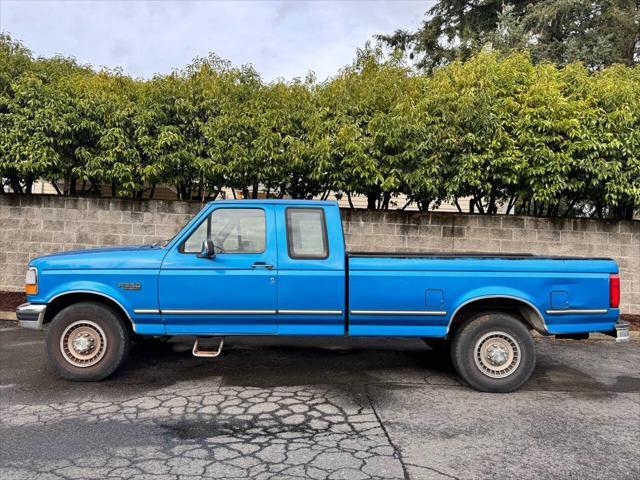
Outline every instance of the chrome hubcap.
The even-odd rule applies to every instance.
[[[519,365],[521,358],[519,345],[513,337],[505,332],[495,331],[484,335],[477,341],[474,351],[474,357],[476,365],[482,373],[491,378],[504,378],[515,372]]]
[[[83,333],[75,337],[73,341],[73,347],[75,351],[81,354],[84,354],[90,350],[95,347],[95,339],[87,333]]]
[[[503,365],[507,360],[508,356],[508,352],[500,346],[494,344],[488,348],[487,353],[487,357],[488,361],[494,365],[499,366]]]
[[[92,321],[86,320],[80,320],[69,325],[64,331],[60,340],[60,349],[63,356],[67,362],[77,367],[88,367],[94,365],[100,361],[106,352],[107,344],[106,336],[103,330],[99,325]]]

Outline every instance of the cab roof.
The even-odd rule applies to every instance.
[[[276,205],[291,205],[324,206],[338,206],[338,202],[333,200],[308,200],[286,199],[234,199],[232,200],[217,200],[208,202],[207,204],[237,204]]]

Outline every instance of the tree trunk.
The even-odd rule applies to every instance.
[[[367,209],[371,209],[375,210],[377,207],[378,202],[380,197],[380,193],[377,189],[374,191],[370,192],[367,196]]]
[[[352,210],[354,209],[354,207],[351,196],[350,192],[346,192],[347,197],[349,205]]]
[[[53,187],[58,194],[58,195],[62,195],[62,193],[58,187],[58,184],[54,181],[56,180],[51,180],[51,185],[53,185]]]
[[[14,193],[19,193],[19,194],[23,193],[23,188],[18,178],[13,176],[11,177],[10,178],[10,184],[11,188]]]
[[[457,208],[459,213],[463,213],[463,211],[460,205],[457,197],[454,197],[454,203]]]
[[[421,199],[418,203],[419,210],[425,212],[429,211],[429,207],[431,203],[431,199]]]
[[[487,206],[487,214],[493,215],[497,212],[496,201],[496,193],[495,188],[496,187],[492,186],[490,194],[489,202]]]
[[[603,219],[603,205],[599,202],[597,203],[596,204],[595,212],[596,214],[598,219]]]
[[[32,192],[32,188],[34,181],[34,179],[32,178],[28,178],[25,182],[24,193],[27,194],[31,194]]]
[[[625,220],[633,220],[634,208],[635,206],[633,202],[626,204],[620,204],[615,208],[616,219]]]
[[[414,200],[414,199],[410,197],[403,207],[401,209],[403,212]],[[420,201],[417,202],[419,210],[421,210],[420,203]]]
[[[382,207],[383,210],[388,210],[388,207],[390,202],[391,194],[388,192],[384,192],[383,196]]]
[[[514,207],[518,196],[517,194],[514,194],[510,199],[505,213],[508,215]]]

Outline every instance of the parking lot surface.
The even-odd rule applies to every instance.
[[[71,383],[56,378],[47,367],[42,333],[20,330],[10,323],[0,324],[0,479],[196,479],[200,478],[311,479],[581,478],[640,478],[640,342],[537,340],[538,364],[532,379],[521,391],[510,394],[482,394],[460,384],[446,355],[430,350],[421,341],[405,339],[250,338],[229,337],[221,356],[214,359],[193,358],[189,339],[133,346],[128,364],[111,379],[98,383]]]

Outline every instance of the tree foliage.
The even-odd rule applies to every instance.
[[[392,34],[379,36],[387,45],[408,52],[420,68],[430,71],[454,60],[465,60],[486,47],[506,54],[515,49],[529,49],[534,62],[551,62],[561,66],[579,61],[591,68],[599,68],[617,63],[633,65],[640,61],[640,3],[636,0],[488,0],[484,1],[468,0],[439,0],[426,14],[426,18],[416,31],[398,30]]]
[[[27,49],[4,34],[0,42],[0,176],[3,192],[30,193],[35,179],[51,181],[62,195],[100,195],[105,189],[113,195],[132,198],[153,197],[156,184],[172,185],[180,199],[215,199],[225,187],[238,197],[347,198],[366,196],[369,209],[403,208],[412,203],[425,211],[445,202],[454,202],[460,210],[492,215],[501,210],[539,216],[593,215],[604,218],[631,218],[640,205],[640,67],[620,65],[593,70],[578,62],[559,67],[549,63],[537,63],[525,52],[505,56],[484,51],[465,60],[454,60],[428,74],[415,74],[398,56],[385,57],[380,49],[368,46],[359,51],[355,61],[326,82],[319,82],[311,75],[304,79],[264,83],[253,67],[237,67],[215,56],[197,59],[185,69],[146,80],[131,78],[119,71],[96,71],[65,58],[34,58]]]

